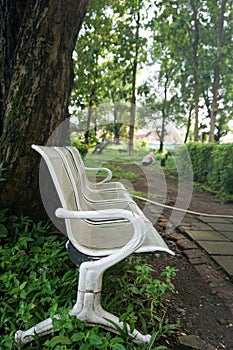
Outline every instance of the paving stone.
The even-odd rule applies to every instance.
[[[190,249],[195,249],[197,248],[195,243],[192,242],[188,239],[181,239],[177,241],[177,245],[183,250]]]
[[[210,217],[200,216],[196,218],[203,222],[208,224],[209,223],[229,223],[233,222],[233,221],[230,220],[232,219],[229,219],[221,217]]]
[[[222,234],[218,232],[213,230],[209,231],[197,230],[186,230],[186,232],[193,240],[198,241],[203,241],[201,240],[208,241],[228,241],[230,240],[227,236]]]
[[[227,241],[229,242],[205,241],[197,241],[199,245],[203,248],[211,255],[232,255],[232,260],[233,258],[233,242]]]
[[[199,249],[193,249],[189,250],[184,250],[183,253],[189,258],[187,259],[192,259],[201,257],[202,255],[202,254]]]
[[[198,217],[188,216],[179,227],[180,232],[182,232],[185,238],[190,238],[206,251],[225,272],[231,277],[233,276],[233,218],[213,217],[200,216]],[[204,254],[199,254],[194,247],[188,245],[187,241],[182,242],[182,239],[179,245],[183,250],[183,252],[189,260],[191,264],[195,266],[199,273],[206,277],[207,274],[206,268],[208,265]]]
[[[216,230],[223,231],[225,231],[229,232],[227,231],[233,232],[233,224],[231,223],[210,223],[209,225],[212,227]]]
[[[206,258],[203,256],[199,256],[194,258],[189,259],[189,262],[193,265],[202,265],[207,263],[208,262]]]
[[[183,234],[174,232],[173,232],[169,234],[168,237],[170,239],[174,241],[177,241],[185,238]]]
[[[187,226],[190,228],[191,227],[195,224],[199,224],[198,223],[200,224],[200,221],[195,218],[197,217],[188,217],[184,216],[186,217],[182,220],[184,221],[181,221],[180,225]]]
[[[211,227],[207,224],[200,222],[197,222],[187,225],[182,224],[179,228],[180,228],[185,231],[188,230],[203,230],[205,231],[212,230],[212,227]]]
[[[233,276],[233,257],[232,255],[228,256],[217,256],[213,255],[212,257],[226,272],[231,276]]]
[[[200,337],[193,335],[186,335],[178,337],[179,343],[182,347],[182,349],[197,350],[216,350],[214,349],[216,348],[211,345],[204,342]]]
[[[228,238],[229,240],[233,241],[233,231],[230,232],[229,230],[229,232],[221,231],[221,234]]]

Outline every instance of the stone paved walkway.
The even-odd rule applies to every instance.
[[[180,230],[184,233],[200,247],[206,251],[217,264],[221,266],[229,276],[229,277],[233,278],[233,219],[229,218],[220,218],[212,217],[201,216],[185,219],[179,227]],[[202,262],[200,254],[199,256],[196,256],[196,262]],[[195,253],[190,251],[191,252],[187,253],[191,255]],[[189,258],[195,259],[195,256]]]
[[[182,253],[193,266],[199,275],[203,277],[208,283],[212,291],[211,293],[219,295],[225,302],[233,315],[233,234],[233,219],[207,217],[191,215],[186,213],[181,224],[172,232],[168,234],[166,232],[167,225],[169,224],[168,217],[163,215],[159,218],[157,225],[159,232],[170,240],[175,242]],[[145,214],[150,219],[158,215],[157,209],[152,205],[148,205]]]

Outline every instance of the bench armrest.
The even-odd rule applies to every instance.
[[[98,185],[109,181],[109,179],[110,181],[112,177],[112,173],[110,169],[103,167],[95,168],[89,167],[85,167],[85,170],[88,171],[104,171],[108,174],[107,175],[102,181],[99,182],[94,184],[97,185],[98,187]]]
[[[95,211],[72,211],[61,208],[56,209],[56,216],[61,218],[68,219],[101,219],[122,218],[126,219],[130,221],[133,227],[133,234],[131,239],[122,247],[118,249],[114,252],[94,262],[85,262],[81,264],[80,269],[80,275],[81,273],[85,276],[85,280],[79,280],[79,291],[85,291],[90,290],[94,292],[98,292],[101,290],[102,276],[105,271],[110,267],[114,265],[118,262],[124,259],[133,253],[142,246],[146,236],[147,231],[145,223],[146,219],[138,215],[133,215],[131,211],[120,209],[97,210]],[[98,274],[99,278],[93,278],[97,276]]]

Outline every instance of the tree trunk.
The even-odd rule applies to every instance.
[[[197,5],[194,0],[190,0],[191,8],[192,6],[194,25],[194,32],[193,49],[194,69],[194,90],[195,110],[195,114],[194,135],[194,141],[198,142],[198,138],[199,114],[199,93],[200,95],[199,88],[199,66],[198,55],[199,35],[199,29],[198,20]]]
[[[162,105],[162,123],[161,134],[159,152],[161,152],[162,154],[164,146],[165,130],[166,121],[167,113],[167,95],[169,83],[169,70],[166,65],[165,77],[164,92],[164,99]]]
[[[3,28],[9,28],[1,31],[0,41],[5,55],[1,68],[1,75],[8,69],[10,74],[5,73],[1,81],[1,104],[3,108],[1,141],[0,139],[1,158],[7,171],[7,181],[3,182],[0,194],[1,207],[10,207],[16,215],[23,213],[31,216],[36,219],[40,217],[41,206],[39,202],[38,175],[39,158],[31,148],[31,144],[45,144],[55,129],[68,115],[68,103],[73,81],[73,69],[72,54],[86,9],[88,0],[79,0],[75,1],[69,0],[31,0],[27,1],[17,0],[10,1],[6,0],[1,0],[0,12],[3,19]],[[13,58],[8,68],[8,56]]]
[[[164,145],[165,129],[165,124],[166,114],[163,106],[162,113],[162,125],[161,134],[160,141],[159,152],[162,153],[163,151]]]
[[[209,141],[209,142],[213,142],[215,139],[215,134],[214,136],[216,119],[218,104],[218,94],[220,78],[221,64],[221,51],[222,39],[223,29],[224,13],[226,4],[226,0],[222,0],[221,3],[219,18],[218,30],[217,37],[217,47],[216,60],[216,64],[214,70],[214,77],[213,94],[213,98],[211,110],[210,126]]]
[[[132,93],[131,97],[130,114],[129,138],[129,145],[128,152],[129,156],[133,156],[134,142],[134,132],[135,126],[136,106],[136,79],[138,62],[139,46],[139,38],[140,18],[140,9],[138,9],[137,17],[136,22],[135,46],[135,54],[133,63],[132,76]]]
[[[13,55],[17,42],[17,34],[19,30],[22,19],[22,11],[16,11],[16,0],[9,1],[5,0],[0,0],[0,50],[1,54],[0,67],[0,123],[0,137],[3,131],[4,117],[5,104],[12,74],[14,62],[14,55]],[[22,1],[23,6],[24,1]]]
[[[122,125],[122,123],[120,123],[117,121],[118,113],[118,104],[116,103],[114,103],[114,112],[113,110],[114,118],[114,140],[115,144],[120,144],[120,129]]]
[[[133,102],[133,97],[131,101],[130,112],[130,117],[129,134],[129,151],[128,153],[130,157],[133,156],[134,144],[134,132],[135,124],[136,108],[136,104],[135,106],[136,100],[136,96],[135,98],[135,102]]]
[[[187,143],[188,138],[191,124],[192,110],[192,105],[189,110],[189,114],[187,123],[187,127],[185,136],[184,143]]]

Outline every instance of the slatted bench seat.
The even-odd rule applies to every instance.
[[[103,309],[100,303],[103,273],[110,267],[134,253],[162,251],[174,255],[151,223],[144,215],[123,186],[118,183],[94,185],[88,182],[84,185],[85,177],[85,169],[76,150],[71,147],[50,147],[33,145],[32,148],[40,154],[46,163],[62,206],[56,209],[56,217],[64,219],[68,238],[67,249],[72,260],[79,268],[79,275],[77,299],[76,303],[70,312],[70,316],[75,316],[80,320],[92,325],[96,324],[117,334],[116,328],[113,324],[123,327],[117,316],[111,314]],[[33,340],[34,334],[41,335],[50,333],[52,329],[52,319],[48,318],[26,331],[19,330],[14,337],[17,343],[25,344]],[[134,343],[149,343],[151,336],[142,334],[138,330],[131,331],[128,325],[128,331]]]

